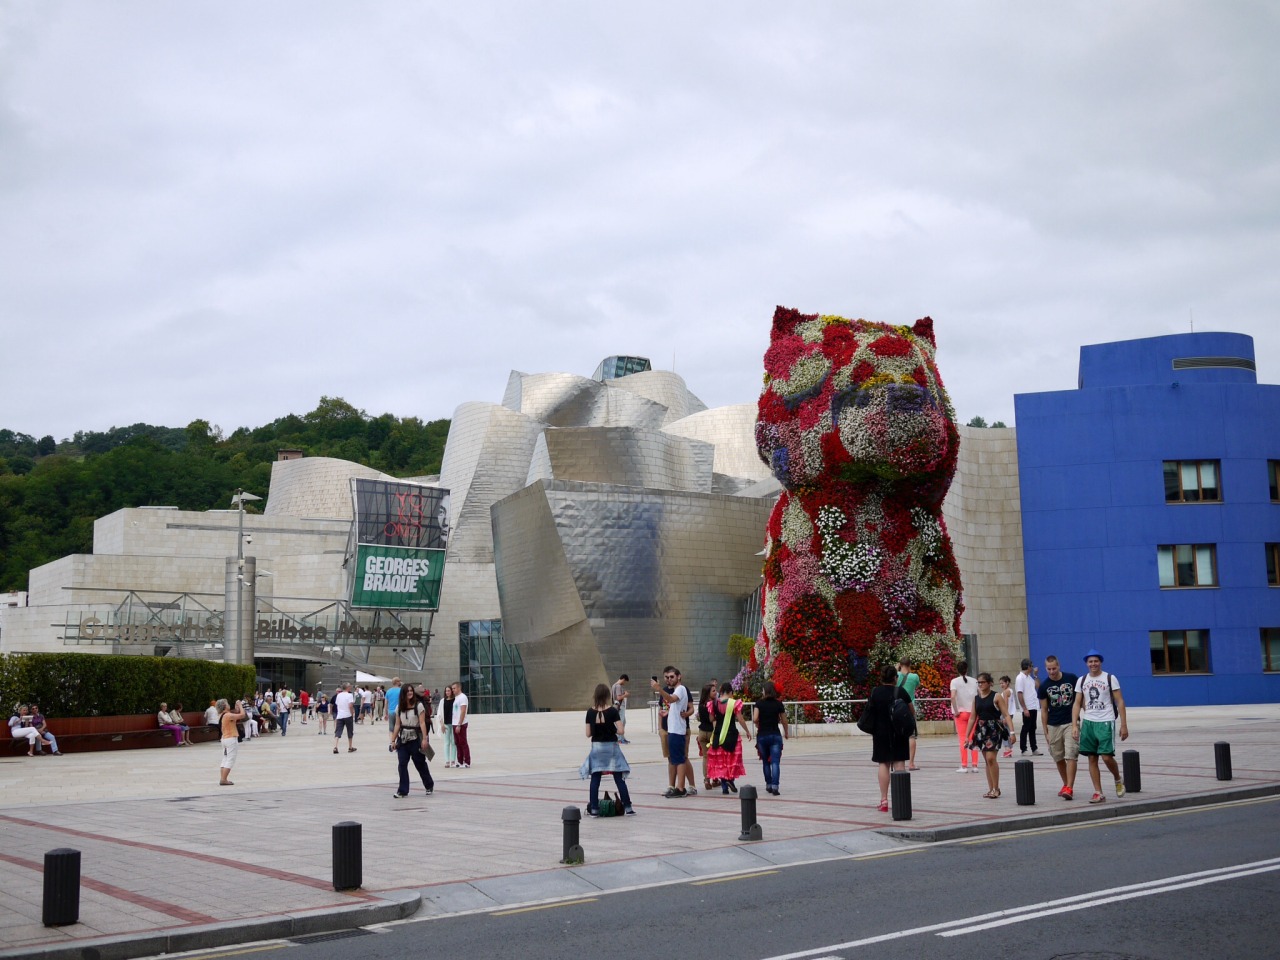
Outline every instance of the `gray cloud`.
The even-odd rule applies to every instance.
[[[7,363],[0,384],[0,424],[41,436],[143,421],[179,426],[199,416],[230,429],[312,409],[321,394],[338,395],[371,412],[443,418],[462,400],[500,398],[509,369],[590,371],[608,353],[636,352],[677,371],[712,406],[755,398],[774,304],[900,323],[934,316],[942,371],[961,416],[1012,420],[1014,392],[1074,387],[1080,344],[1198,329],[1230,329],[1254,335],[1262,380],[1275,379],[1279,196],[1277,15],[1268,4],[983,5],[651,4],[625,11],[586,3],[449,7],[409,3],[141,3],[9,5],[0,10],[0,307]]]

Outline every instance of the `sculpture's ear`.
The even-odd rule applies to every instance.
[[[929,317],[925,317],[917,320],[913,327],[913,332],[917,337],[928,341],[928,343],[936,349],[936,342],[933,329],[933,320]]]
[[[788,334],[793,333],[797,325],[807,319],[813,319],[803,315],[791,308],[787,308],[779,305],[775,310],[772,329],[772,337],[776,338]]]

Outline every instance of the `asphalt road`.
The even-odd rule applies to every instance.
[[[235,957],[271,955],[273,960],[392,960],[437,956],[457,960],[503,958],[571,960],[733,957],[764,960],[788,958],[967,958],[1033,960],[1133,957],[1159,960],[1280,957],[1280,798],[930,845],[906,845],[887,854],[784,868],[748,875],[627,891],[550,905],[402,923],[364,935],[320,942],[273,944],[235,950]]]

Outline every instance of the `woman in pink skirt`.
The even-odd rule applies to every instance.
[[[723,793],[738,792],[734,780],[745,775],[742,744],[739,728],[748,741],[752,738],[749,726],[742,716],[742,701],[734,698],[727,687],[721,689],[719,701],[709,705],[709,712],[713,721],[713,727],[707,761],[707,776],[712,780],[719,780]]]

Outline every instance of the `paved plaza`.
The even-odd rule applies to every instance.
[[[586,807],[586,785],[576,773],[587,748],[581,712],[473,717],[473,768],[462,770],[431,764],[437,790],[428,798],[416,781],[409,799],[394,799],[396,765],[381,724],[356,726],[356,752],[332,755],[333,738],[317,736],[316,725],[291,724],[287,739],[273,734],[242,745],[232,787],[218,787],[218,744],[31,758],[0,754],[0,956],[36,955],[71,946],[106,960],[397,919],[446,914],[892,849],[906,843],[1068,819],[1117,815],[1280,790],[1280,704],[1217,707],[1129,709],[1131,737],[1122,747],[1140,753],[1142,791],[1117,800],[1104,770],[1107,803],[1090,807],[1087,769],[1082,765],[1073,802],[1058,800],[1059,778],[1048,755],[1034,759],[1036,805],[1016,805],[1012,760],[1002,760],[1002,799],[984,800],[985,777],[958,774],[955,736],[922,738],[912,782],[913,819],[897,822],[875,810],[879,798],[869,739],[861,735],[792,737],[783,751],[781,797],[768,797],[750,744],[745,782],[757,785],[763,842],[740,843],[740,800],[715,791],[677,800],[663,799],[667,769],[646,714],[632,717],[629,784],[638,816],[581,822],[584,866],[561,867],[563,807]],[[53,848],[81,850],[80,923],[47,929],[41,922],[43,856]],[[332,891],[332,825],[348,820],[363,825],[363,888],[351,894]],[[1214,742],[1230,742],[1234,777],[1225,783],[1215,777]]]

